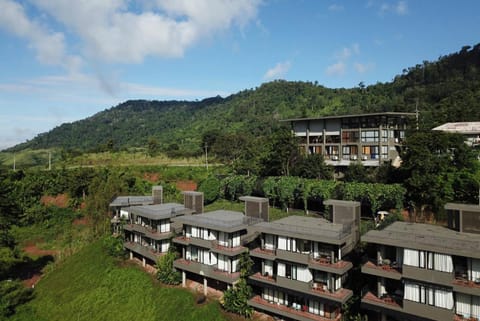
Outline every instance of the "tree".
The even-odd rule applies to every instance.
[[[462,202],[471,201],[478,191],[478,181],[475,182],[475,174],[478,170],[478,163],[472,150],[465,145],[462,136],[431,131],[424,132],[420,131],[412,134],[407,138],[405,151],[402,155],[403,162],[400,170],[403,177],[408,199],[412,200],[415,206],[419,211],[422,219],[426,210],[430,209],[435,213],[442,213],[444,203],[452,201]],[[462,189],[456,195],[455,188]]]
[[[29,288],[25,288],[23,284],[19,281],[5,280],[0,282],[0,318],[1,320],[14,314],[17,307],[29,301],[33,296],[33,290]]]
[[[151,137],[148,139],[147,148],[147,152],[150,157],[153,157],[157,155],[159,151],[159,143],[157,139],[153,137]]]
[[[248,253],[243,253],[239,259],[240,273],[240,277],[237,283],[236,283],[230,288],[224,292],[223,302],[223,306],[225,310],[250,318],[253,314],[253,308],[248,305],[248,301],[252,295],[252,289],[247,283],[247,278],[251,273],[251,269],[253,265],[253,261],[249,257]]]
[[[333,176],[333,168],[325,164],[323,156],[319,154],[313,154],[309,155],[300,155],[292,171],[294,175],[305,178],[320,179],[331,179]]]
[[[213,175],[210,175],[199,184],[198,190],[204,193],[204,200],[206,204],[208,204],[212,203],[219,198],[221,185],[220,180]]]
[[[163,283],[171,285],[175,285],[180,284],[182,278],[180,272],[176,271],[173,265],[174,260],[177,258],[177,254],[175,246],[172,243],[169,248],[167,253],[159,258],[156,265],[158,270],[157,273],[157,279]]]

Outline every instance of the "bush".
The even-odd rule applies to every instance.
[[[123,244],[123,238],[120,236],[114,236],[110,235],[103,238],[103,247],[104,249],[110,256],[119,258],[123,258],[125,255],[125,250]]]
[[[204,200],[205,204],[209,204],[212,203],[219,198],[220,194],[220,180],[214,176],[209,176],[201,182],[198,188],[198,190],[204,193]]]
[[[32,299],[33,295],[33,289],[25,288],[23,284],[19,281],[6,280],[0,282],[0,320],[11,315],[15,313],[16,308]]]
[[[181,276],[180,272],[176,271],[173,266],[173,263],[177,256],[176,250],[172,244],[169,248],[168,253],[158,259],[157,266],[158,271],[157,274],[157,279],[161,281],[162,283],[172,285],[177,285],[181,283]]]

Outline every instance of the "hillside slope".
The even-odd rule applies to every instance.
[[[153,283],[150,276],[136,267],[120,267],[115,264],[112,258],[107,256],[102,250],[101,243],[97,241],[66,260],[63,264],[43,278],[35,288],[36,295],[32,301],[21,307],[11,320],[37,320],[62,321],[66,320],[105,321],[111,320],[120,321],[139,320],[150,321],[172,320],[172,315],[177,320],[215,320],[220,321],[227,320],[216,301],[199,306],[195,304],[194,296],[185,289],[163,287]]]
[[[80,121],[62,125],[27,142],[13,147],[9,151],[58,147],[69,149],[91,150],[103,146],[111,145],[117,148],[146,146],[150,138],[155,138],[163,149],[172,144],[177,144],[179,149],[197,154],[201,152],[201,138],[204,133],[214,129],[224,133],[238,133],[247,132],[257,136],[267,135],[276,127],[281,125],[277,120],[292,117],[304,117],[385,111],[415,111],[417,106],[420,111],[421,127],[429,128],[448,121],[480,120],[480,43],[473,47],[465,46],[459,52],[441,57],[435,62],[426,61],[413,67],[406,69],[391,82],[377,84],[365,87],[361,82],[358,87],[347,89],[329,89],[312,82],[299,82],[277,81],[266,83],[254,89],[245,90],[225,98],[215,97],[196,102],[180,101],[156,101],[136,100],[128,101]]]

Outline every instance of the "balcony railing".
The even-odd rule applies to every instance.
[[[342,315],[340,309],[335,309],[332,311],[325,311],[323,316],[322,316],[308,312],[308,307],[299,305],[294,306],[288,306],[280,304],[274,302],[270,302],[257,295],[248,301],[249,305],[250,305],[258,309],[264,310],[278,315],[281,315],[290,319],[298,320],[303,321],[341,321]]]

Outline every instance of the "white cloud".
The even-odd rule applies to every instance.
[[[373,69],[376,66],[372,63],[368,63],[364,64],[360,63],[356,62],[358,63],[354,63],[354,69],[359,73],[365,73]]]
[[[395,12],[399,15],[404,15],[408,13],[408,7],[406,2],[404,1],[399,1],[396,5],[394,9],[395,9]]]
[[[352,55],[356,55],[360,54],[360,49],[359,44],[355,43],[349,47],[345,47],[343,48],[339,51],[334,54],[334,57],[338,60],[345,60],[349,59]]]
[[[341,61],[329,66],[328,66],[326,70],[326,74],[330,76],[341,76],[345,74],[346,70],[346,64],[343,62]]]
[[[129,11],[130,0],[90,0],[78,1],[56,0],[30,0],[38,7],[64,26],[82,40],[83,54],[102,61],[126,63],[139,63],[147,56],[170,57],[181,57],[187,49],[202,40],[235,26],[242,28],[256,16],[260,0],[247,0],[243,1],[229,0],[155,0],[140,8],[141,11]]]
[[[284,62],[281,62],[277,63],[274,67],[269,69],[264,75],[264,79],[269,79],[267,80],[282,78],[289,70],[292,64],[288,61]]]
[[[408,6],[406,1],[398,1],[398,2],[394,4],[386,3],[382,3],[380,6],[379,11],[380,15],[383,15],[390,12],[394,13],[398,15],[406,15],[408,12]]]
[[[82,63],[82,59],[78,56],[72,56],[67,54],[64,37],[63,33],[49,31],[44,25],[37,21],[29,19],[23,6],[20,4],[11,0],[0,0],[0,27],[18,37],[24,38],[29,41],[29,47],[36,51],[37,58],[41,63],[53,65],[60,65],[71,71],[76,70]]]
[[[344,10],[344,6],[343,5],[335,4],[331,4],[328,8],[329,11],[342,11]]]

